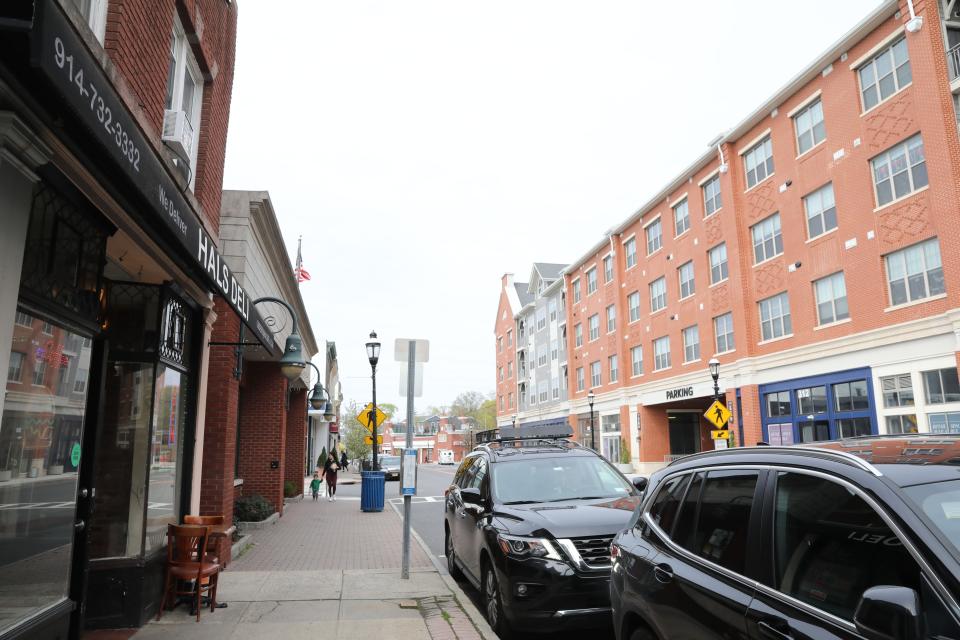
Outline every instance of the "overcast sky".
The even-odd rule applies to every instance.
[[[573,262],[704,152],[708,141],[738,123],[874,8],[879,0],[806,0],[801,3],[764,0],[658,2],[601,0],[373,1],[240,1],[236,68],[224,188],[270,191],[291,258],[295,259],[297,236],[302,234],[304,265],[313,277],[301,289],[317,341],[336,341],[345,400],[370,401],[370,370],[363,347],[370,329],[376,329],[384,345],[378,373],[378,400],[402,406],[392,345],[397,337],[428,339],[431,349],[418,406],[449,404],[460,391],[492,392],[495,387],[494,326],[502,273],[509,272],[525,283],[533,262]]]

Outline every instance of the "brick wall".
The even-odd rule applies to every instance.
[[[275,362],[246,362],[242,383],[240,403],[239,474],[244,481],[243,490],[244,495],[259,494],[268,500],[279,514],[283,512],[283,483],[285,476],[287,421],[286,392],[288,383]],[[273,461],[278,463],[277,468],[270,468]]]
[[[110,59],[133,92],[137,104],[128,105],[135,112],[140,112],[156,136],[151,142],[159,149],[164,148],[158,136],[162,126],[167,89],[170,43],[175,15],[179,16],[204,79],[198,153],[194,194],[201,209],[201,215],[207,219],[216,238],[218,230],[225,150],[233,82],[237,17],[237,5],[219,0],[110,0],[104,46]]]
[[[307,389],[293,391],[290,396],[289,408],[286,419],[285,479],[294,483],[299,494],[302,490],[305,471],[306,448],[307,410]]]

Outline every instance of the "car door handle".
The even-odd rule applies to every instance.
[[[793,636],[787,632],[779,630],[771,624],[765,621],[758,622],[758,627],[760,634],[767,638],[774,640],[792,640]],[[782,625],[786,626],[786,621],[780,621]]]
[[[665,564],[654,565],[653,572],[654,576],[658,582],[665,583],[671,582],[673,578],[673,573],[671,567]]]

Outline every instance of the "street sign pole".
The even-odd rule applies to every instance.
[[[405,439],[405,457],[407,451],[413,448],[414,402],[414,392],[416,344],[414,340],[409,341],[408,355],[407,396],[406,400],[407,404],[407,417]],[[402,564],[401,579],[409,579],[410,543],[412,496],[404,494],[403,499],[404,521],[402,551]]]

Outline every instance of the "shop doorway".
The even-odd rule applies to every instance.
[[[677,456],[689,455],[701,451],[700,415],[692,411],[667,411],[669,430],[670,456]]]

